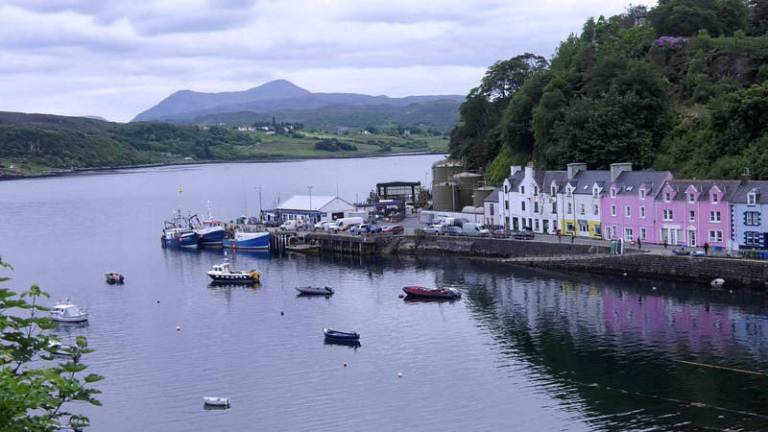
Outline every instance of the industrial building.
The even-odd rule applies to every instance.
[[[354,205],[338,197],[334,196],[295,195],[280,204],[274,209],[269,212],[273,216],[275,220],[282,221],[296,220],[306,223],[315,223],[325,220],[332,220],[345,217],[345,213],[353,212],[355,209]]]

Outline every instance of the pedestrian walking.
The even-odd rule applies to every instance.
[[[710,247],[709,243],[707,242],[705,242],[703,246],[705,254],[706,255],[708,255],[708,251]]]
[[[664,239],[663,242],[663,246],[666,250],[667,249],[668,243],[666,239]]]
[[[642,246],[641,241],[641,240],[639,237],[637,240],[637,245],[639,250],[640,250]]]
[[[571,244],[574,244],[575,242],[575,234],[572,234],[571,237]]]

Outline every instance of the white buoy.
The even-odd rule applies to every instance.
[[[403,376],[404,375],[400,372],[397,373],[397,378],[402,378]]]
[[[177,325],[176,327],[176,331],[180,331],[181,330],[181,326]]]

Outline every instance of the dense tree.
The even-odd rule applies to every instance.
[[[660,0],[658,6],[650,11],[648,18],[659,35],[684,36],[695,36],[701,29],[713,35],[730,35],[739,30],[746,29],[747,7],[743,0]]]
[[[52,339],[47,333],[53,326],[49,318],[40,317],[47,309],[39,304],[39,300],[48,296],[35,285],[30,290],[19,295],[6,288],[0,288],[0,430],[11,432],[44,432],[69,428],[79,430],[88,425],[87,417],[67,411],[68,405],[76,401],[99,405],[94,396],[100,392],[89,386],[103,378],[94,374],[82,376],[86,368],[81,358],[90,351],[84,338],[78,337],[75,347],[67,349],[68,354],[65,359],[57,360],[53,355],[53,349],[49,344]],[[8,265],[0,262],[0,268],[9,269]],[[0,283],[9,279],[1,277]]]
[[[749,11],[748,12],[748,29],[750,34],[759,36],[768,33],[768,0],[748,0]]]

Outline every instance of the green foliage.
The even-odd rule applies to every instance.
[[[314,147],[315,149],[320,150],[333,152],[342,151],[357,151],[358,149],[356,145],[341,141],[337,139],[324,139],[317,142]]]
[[[618,161],[630,161],[640,168],[670,169],[678,175],[696,177],[736,177],[744,167],[751,167],[756,176],[768,177],[768,151],[762,149],[768,141],[763,125],[768,125],[765,84],[768,76],[768,36],[745,36],[746,17],[768,16],[757,2],[751,2],[748,10],[740,0],[663,0],[647,14],[652,26],[636,24],[645,13],[642,7],[632,7],[624,14],[587,20],[580,36],[573,35],[561,43],[549,66],[530,73],[523,82],[505,92],[503,109],[499,111],[490,95],[502,93],[483,91],[498,73],[490,69],[480,88],[472,91],[461,109],[461,122],[451,135],[451,156],[467,160],[472,167],[485,167],[487,180],[495,185],[506,176],[509,164],[524,164],[532,159],[538,167],[562,169],[567,162],[582,161],[597,169]]]
[[[9,432],[48,431],[70,428],[79,430],[88,425],[88,418],[68,411],[68,407],[73,402],[82,402],[94,405],[101,405],[95,397],[100,392],[89,385],[102,380],[101,376],[94,374],[85,374],[87,367],[82,361],[82,357],[92,351],[83,337],[77,337],[75,348],[67,349],[68,357],[57,361],[49,344],[53,339],[46,333],[54,327],[51,320],[42,316],[48,309],[39,304],[40,300],[49,296],[34,284],[29,290],[19,295],[7,288],[0,288],[0,430]],[[0,268],[10,268],[7,264],[0,262]],[[0,278],[1,283],[9,278]]]

